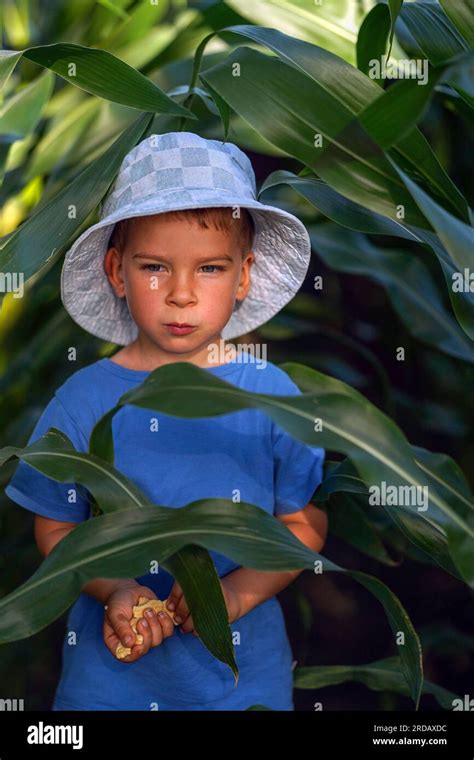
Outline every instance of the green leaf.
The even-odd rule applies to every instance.
[[[371,556],[375,556],[373,543],[362,544],[358,531],[351,531],[345,519],[346,511],[363,513],[367,526],[378,538],[378,529],[390,544],[396,536],[390,528],[387,519],[416,548],[429,563],[435,563],[448,573],[459,580],[463,580],[451,559],[445,532],[422,512],[414,513],[405,508],[383,504],[384,513],[380,512],[380,506],[370,504],[368,487],[358,475],[350,460],[347,458],[339,463],[333,463],[328,475],[318,489],[313,500],[316,505],[331,499],[330,505],[327,509],[330,520],[330,530],[336,528],[336,532],[345,540]],[[412,450],[418,466],[422,469],[431,484],[438,485],[444,497],[468,524],[474,525],[474,498],[459,468],[447,455],[434,453],[413,446]],[[333,508],[332,502],[337,493],[337,500]],[[383,556],[377,557],[383,562]]]
[[[385,547],[380,534],[373,522],[367,506],[367,490],[362,483],[366,494],[365,503],[347,495],[332,495],[327,509],[328,519],[328,528],[329,534],[342,539],[362,553],[388,566],[395,566],[399,564],[390,556]]]
[[[20,459],[49,477],[64,483],[73,483],[77,481],[86,486],[105,513],[113,512],[131,508],[151,506],[150,502],[140,489],[107,462],[99,457],[78,452],[65,434],[52,426],[46,434],[29,446],[23,448],[7,447],[0,450],[0,467],[12,458]]]
[[[458,60],[460,65],[453,64],[448,70],[448,74],[444,78],[453,89],[457,91],[472,111],[474,108],[474,55],[472,52],[461,56]]]
[[[125,155],[137,144],[153,118],[152,114],[144,113],[129,126],[100,158],[84,169],[69,185],[64,188],[51,200],[30,216],[0,247],[0,271],[24,272],[25,281],[57,259],[76,231],[100,202],[111,184]],[[76,218],[70,218],[68,212],[70,205],[76,208]],[[31,245],[31,240],[35,240],[35,246]]]
[[[474,504],[474,495],[462,471],[455,461],[448,454],[437,452],[432,452],[416,445],[413,449],[418,467],[424,472],[426,477],[435,484],[438,489],[461,517],[472,524]]]
[[[53,86],[53,77],[50,72],[46,72],[21,89],[6,102],[0,111],[0,134],[7,134],[14,131],[21,139],[34,130],[50,97]]]
[[[436,3],[416,2],[403,3],[400,13],[400,18],[406,26],[420,48],[433,65],[437,66],[469,50],[469,46],[466,41],[449,19],[441,6]]]
[[[344,571],[368,589],[383,605],[394,634],[405,633],[405,645],[402,650],[403,670],[414,700],[417,705],[422,681],[421,652],[419,640],[408,616],[397,597],[379,580],[361,572],[344,569],[311,550],[298,540],[281,522],[258,507],[244,502],[238,504],[222,499],[207,499],[194,502],[178,509],[157,506],[125,510],[103,515],[84,521],[57,543],[31,578],[0,601],[0,644],[21,639],[32,635],[48,625],[68,608],[88,581],[98,577],[138,577],[146,572],[151,560],[157,561],[171,573],[183,569],[182,560],[172,556],[190,544],[212,549],[232,559],[241,566],[270,571],[306,568],[314,570],[315,562],[321,562],[323,571]],[[226,644],[220,639],[221,629],[217,606],[208,614],[198,611],[191,596],[188,601],[197,632],[205,645],[236,673],[235,663],[228,662]],[[184,558],[185,572],[179,576],[188,589],[195,588],[188,577],[194,568],[187,564],[188,553]],[[53,585],[56,594],[49,593]],[[202,600],[202,590],[196,599]]]
[[[427,81],[416,79],[407,79],[394,83],[366,108],[359,116],[361,123],[374,140],[380,145],[385,148],[398,144],[401,138],[405,137],[422,117],[425,112],[434,89],[439,82],[444,81],[454,84],[458,83],[463,94],[469,99],[472,95],[472,85],[466,73],[472,71],[474,58],[472,53],[463,54],[454,62],[436,68],[428,67]]]
[[[415,703],[415,708],[418,709],[423,682],[422,667],[422,651],[418,637],[405,610],[398,599],[379,579],[359,571],[348,571],[352,578],[356,579],[378,598],[385,610],[388,620],[400,649],[400,664],[412,698]],[[404,643],[398,644],[400,634]]]
[[[383,434],[379,427],[382,422],[379,411],[369,407],[364,410],[357,410],[357,404],[347,411],[355,425],[351,430],[353,439],[360,437],[360,432],[367,424],[370,428],[373,444],[384,448],[380,452],[381,459],[377,462],[379,455],[373,449],[374,460],[365,461],[361,460],[357,451],[349,454],[350,445],[343,452],[348,453],[356,467],[368,485],[376,485],[384,481],[388,484],[400,483],[401,487],[409,483],[424,487],[428,496],[427,511],[424,506],[413,510],[409,505],[407,511],[417,517],[422,510],[429,513],[424,517],[429,520],[447,535],[450,556],[458,573],[472,588],[474,579],[473,574],[472,537],[474,533],[474,520],[465,518],[465,500],[461,500],[453,490],[447,491],[438,487],[428,468],[420,468],[411,451],[409,455],[405,447],[406,441],[394,423],[384,416],[385,428]],[[286,363],[281,366],[305,394],[314,390],[321,383],[322,375],[318,380],[316,371],[295,363]],[[343,384],[330,378],[329,387],[333,386],[333,393],[338,387],[341,392],[351,396],[353,401],[364,398]],[[397,510],[403,513],[408,506],[398,503],[392,514],[395,516]],[[412,469],[411,463],[414,459],[416,470]],[[471,500],[470,509],[474,510],[474,504]],[[336,449],[343,450],[340,444]],[[403,463],[399,458],[403,454]]]
[[[215,566],[208,552],[197,545],[190,545],[184,547],[166,560],[166,568],[174,577],[178,578],[186,601],[192,600],[194,611],[192,616],[195,630],[199,631],[212,630],[207,647],[211,653],[221,661],[230,663],[235,677],[235,687],[238,682],[238,671],[234,658],[232,640],[229,636],[228,613],[224,597]]]
[[[231,26],[219,32],[221,36],[243,36],[263,45],[276,52],[282,59],[313,80],[319,88],[324,90],[355,116],[381,95],[381,89],[375,82],[360,71],[329,51],[298,39],[291,38],[273,29],[245,26]],[[464,219],[468,220],[467,202],[440,164],[424,136],[415,126],[397,142],[392,152],[395,159],[398,154],[410,162],[416,172],[421,173],[428,183],[434,187],[443,197],[448,205],[459,212]],[[196,84],[204,49],[213,35],[209,35],[202,41],[195,56],[191,86]],[[352,140],[357,142],[360,129],[356,121],[348,130],[346,145],[350,145]],[[401,118],[401,114],[395,114],[395,121]],[[292,109],[294,105],[288,101],[288,109]]]
[[[211,96],[217,107],[221,118],[224,129],[224,141],[227,141],[228,139],[230,124],[231,110],[226,102],[208,83],[204,83],[204,85],[210,96]]]
[[[472,523],[474,516],[474,496],[463,473],[455,461],[448,454],[437,452],[432,452],[421,447],[412,446],[413,455],[418,466],[425,474],[428,480],[436,485],[453,508],[465,520]],[[334,493],[340,491],[349,492],[353,494],[368,494],[367,488],[348,458],[338,462],[326,462],[327,474],[317,490],[314,501],[318,503],[325,500]],[[420,514],[416,516],[425,519],[424,515]]]
[[[326,216],[349,229],[372,234],[395,236],[421,244],[436,255],[442,269],[451,303],[457,319],[466,334],[470,337],[474,334],[474,296],[465,289],[454,292],[452,286],[453,280],[456,270],[454,263],[436,235],[429,231],[405,224],[400,220],[396,221],[370,211],[363,206],[348,199],[338,193],[322,181],[313,176],[305,174],[297,175],[287,171],[281,170],[270,173],[260,188],[259,198],[265,190],[283,183],[291,186]]]
[[[326,460],[325,465],[325,475],[312,500],[320,506],[320,503],[328,500],[331,495],[340,491],[367,495],[368,491],[366,485],[359,475],[348,457],[339,462]]]
[[[190,90],[187,85],[174,87],[170,92],[169,90],[167,94],[174,97],[179,96],[183,96],[194,95],[201,100],[209,111],[215,115],[219,116],[219,110],[214,100],[206,90],[198,87],[194,87]]]
[[[361,129],[355,134],[355,120],[349,110],[341,104],[337,98],[303,74],[273,57],[261,54],[249,48],[242,47],[233,52],[224,63],[213,67],[200,75],[205,84],[210,84],[227,103],[269,141],[315,170],[325,181],[347,197],[391,218],[397,218],[397,206],[404,204],[407,222],[427,227],[425,218],[414,208],[412,201],[395,176],[381,150]],[[234,62],[240,65],[240,75],[236,77],[232,74]],[[350,126],[350,140],[344,131]],[[315,137],[321,138],[321,145],[315,143]]]
[[[135,577],[143,574],[152,557],[173,573],[188,591],[187,601],[198,633],[211,652],[233,666],[222,652],[222,601],[216,591],[206,602],[212,609],[202,612],[203,597],[196,584],[209,591],[213,575],[207,571],[207,581],[203,585],[201,575],[196,575],[196,583],[190,577],[196,569],[188,553],[181,554],[183,547],[193,544],[222,553],[243,566],[264,570],[314,569],[316,561],[321,562],[323,571],[344,571],[371,591],[383,605],[394,633],[405,631],[408,642],[404,655],[404,671],[416,703],[421,683],[421,661],[418,657],[419,641],[409,619],[399,601],[380,581],[363,573],[344,569],[308,549],[279,521],[260,508],[246,503],[235,504],[223,499],[200,500],[178,509],[149,504],[138,488],[110,466],[96,457],[74,451],[67,436],[52,427],[46,435],[24,450],[10,447],[0,451],[0,465],[13,457],[19,457],[47,475],[63,482],[79,482],[87,487],[103,510],[110,512],[85,521],[58,543],[29,581],[0,601],[0,642],[15,640],[31,635],[58,617],[70,604],[86,582],[95,577]],[[46,592],[52,583],[58,591],[53,597]],[[208,567],[208,561],[202,557],[201,566]]]
[[[385,53],[387,41],[391,28],[390,13],[387,5],[382,3],[374,6],[365,18],[359,29],[357,41],[357,66],[360,71],[367,75],[369,71],[370,61],[381,58]],[[373,79],[380,84],[382,80]]]
[[[301,689],[319,689],[347,682],[354,681],[365,684],[369,688],[375,691],[393,692],[402,695],[409,695],[409,691],[405,680],[400,673],[400,657],[391,657],[361,665],[311,666],[296,666],[294,673],[294,687]],[[453,700],[459,698],[457,695],[429,681],[423,680],[422,693],[433,695],[442,708],[448,710],[453,710]]]
[[[128,19],[128,13],[122,9],[114,5],[111,0],[97,0],[98,3],[104,7],[109,10],[115,15],[123,20],[124,19]]]
[[[298,175],[286,170],[276,170],[269,175],[262,184],[259,191],[259,200],[265,191],[281,184],[287,184],[291,187],[328,218],[350,229],[366,233],[395,236],[412,240],[416,237],[401,220],[394,220],[372,211],[340,194],[325,182],[318,178],[311,172],[302,172]]]
[[[70,83],[94,95],[134,108],[155,113],[160,113],[196,119],[194,114],[173,101],[149,79],[139,72],[107,51],[69,43],[62,42],[48,45],[31,47],[17,53],[16,57],[5,55],[13,51],[2,51],[4,58],[4,77],[8,76],[21,55],[43,67],[53,71]]]
[[[39,174],[49,174],[58,164],[67,162],[68,158],[76,164],[76,156],[71,155],[73,149],[81,138],[98,119],[102,105],[102,101],[92,98],[86,98],[79,102],[77,106],[72,108],[66,113],[61,113],[61,118],[55,123],[50,123],[48,131],[43,135],[36,145],[24,176],[24,181],[28,182]]]
[[[366,236],[345,229],[332,223],[308,226],[308,228],[314,251],[329,267],[338,271],[366,276],[378,282],[385,288],[393,306],[399,317],[410,333],[420,340],[436,347],[445,353],[468,362],[474,362],[474,345],[459,328],[453,317],[445,308],[438,288],[429,270],[413,252],[408,253],[401,249],[376,247],[370,243]]]
[[[395,169],[403,180],[407,188],[423,213],[429,220],[457,267],[461,270],[472,268],[474,257],[473,253],[474,233],[474,228],[467,225],[449,213],[437,203],[400,169],[394,165]],[[474,332],[470,337],[474,338]]]
[[[392,44],[395,28],[396,21],[403,3],[403,0],[388,0],[388,3],[390,15],[390,27],[389,50],[387,56],[388,57],[390,56]]]
[[[448,543],[444,531],[421,512],[416,515],[408,509],[384,504],[382,513],[379,505],[371,505],[367,486],[358,475],[350,461],[346,459],[333,469],[330,475],[318,489],[313,500],[318,505],[323,501],[329,500],[327,511],[329,519],[329,529],[352,546],[386,564],[395,564],[386,554],[382,541],[398,546],[400,535],[416,548],[417,554],[415,558],[420,559],[419,552],[424,561],[437,565],[458,580],[464,580],[450,558]],[[431,462],[426,471],[432,475]],[[472,514],[466,518],[472,525]],[[409,548],[405,543],[404,552],[409,553]],[[357,520],[360,525],[356,528]]]
[[[117,512],[134,508],[148,508],[154,506],[134,483],[98,457],[77,452],[65,434],[54,428],[50,428],[47,433],[31,445],[23,449],[10,447],[0,450],[0,466],[16,456],[49,477],[61,482],[72,483],[76,481],[87,487],[96,502],[92,510],[93,514]],[[197,630],[202,632],[203,641],[213,655],[228,663],[238,679],[238,672],[234,660],[225,604],[215,567],[208,553],[199,547],[185,547],[176,552],[166,563],[167,569],[178,579],[193,613],[193,620]]]
[[[51,623],[68,608],[88,581],[98,577],[138,577],[147,573],[151,560],[157,561],[170,572],[179,572],[178,581],[191,590],[195,587],[189,580],[191,552],[175,557],[186,545],[193,544],[219,552],[246,566],[264,570],[286,570],[304,567],[314,567],[314,561],[323,559],[300,542],[283,524],[260,508],[246,503],[235,504],[226,500],[211,499],[198,501],[176,509],[155,505],[138,509],[134,508],[98,516],[84,521],[57,543],[34,574],[18,588],[0,600],[0,644],[21,639],[32,635]],[[208,601],[207,594],[213,577],[201,552],[198,566],[205,569],[204,582],[198,595],[187,599],[197,632],[210,651],[220,657],[228,657],[229,643],[222,639],[222,601],[212,596]],[[203,595],[202,588],[206,590],[206,604],[214,608],[208,612],[197,609],[202,605]],[[324,558],[324,570],[338,570],[338,566]],[[225,660],[236,674],[235,661]],[[227,625],[227,637],[230,641],[230,629]],[[83,475],[78,471],[78,482]]]
[[[0,89],[3,89],[15,67],[22,55],[22,51],[0,50]]]
[[[462,327],[467,335],[472,339],[474,335],[474,296],[468,283],[461,287],[453,288],[453,283],[462,279],[462,274],[458,270],[455,263],[437,236],[429,231],[413,228],[419,240],[429,246],[436,254],[444,275],[449,297],[459,323]]]
[[[355,63],[355,47],[357,36],[355,31],[362,21],[365,11],[364,3],[358,4],[350,0],[333,0],[329,3],[310,0],[299,0],[295,2],[288,0],[225,0],[227,4],[258,27],[264,26],[270,22],[273,29],[333,51],[351,63]]]
[[[179,362],[160,367],[149,374],[143,384],[121,396],[114,412],[127,403],[184,418],[204,417],[233,412],[248,408],[256,408],[267,414],[279,425],[296,438],[308,444],[343,453],[350,457],[359,474],[368,485],[385,483],[387,487],[408,488],[413,492],[426,486],[427,504],[419,507],[412,503],[398,505],[417,515],[422,510],[428,509],[430,517],[447,534],[450,553],[457,570],[467,583],[474,584],[474,558],[468,545],[474,535],[474,527],[468,524],[450,502],[443,498],[432,482],[427,485],[425,475],[416,464],[411,447],[398,427],[359,393],[342,382],[297,363],[285,363],[281,367],[294,381],[303,393],[299,396],[279,396],[247,392],[187,362]],[[106,441],[108,451],[113,451],[111,416],[106,414],[95,426],[90,437],[90,451],[98,454],[98,447]],[[321,422],[315,432],[315,419]]]
[[[150,29],[158,27],[158,22],[161,29],[164,25],[163,20],[169,9],[169,0],[161,0],[157,3],[142,3],[132,8],[127,12],[127,16],[123,23],[116,26],[106,40],[106,45],[108,49],[116,49],[130,42],[140,42]]]
[[[440,4],[446,14],[457,29],[461,34],[471,48],[474,48],[474,7],[471,0],[440,0]]]

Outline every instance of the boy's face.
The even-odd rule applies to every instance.
[[[139,335],[131,354],[157,364],[179,361],[190,361],[201,366],[207,366],[208,344],[221,341],[221,331],[230,318],[235,301],[245,299],[250,287],[250,270],[255,256],[249,251],[242,257],[236,234],[211,228],[205,230],[193,219],[186,220],[172,219],[163,214],[134,219],[128,233],[124,251],[111,247],[106,254],[104,264],[110,282],[118,297],[126,297],[129,310],[139,329]],[[190,332],[180,332],[168,325],[172,323],[183,323],[194,326]]]

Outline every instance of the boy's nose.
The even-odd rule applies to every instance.
[[[194,289],[188,281],[183,281],[174,284],[170,283],[166,298],[166,302],[170,304],[175,304],[181,307],[190,304],[196,303],[197,299]]]

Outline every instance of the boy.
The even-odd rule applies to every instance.
[[[244,350],[230,360],[223,349],[221,361],[215,361],[215,348],[225,349],[224,340],[247,333],[269,319],[296,293],[305,276],[310,256],[309,238],[302,223],[290,213],[257,202],[255,178],[249,159],[235,145],[206,139],[192,133],[178,132],[151,136],[137,145],[125,158],[101,212],[101,220],[83,233],[66,255],[61,280],[61,296],[69,315],[94,336],[125,346],[110,358],[104,358],[73,373],[54,395],[29,439],[32,443],[52,426],[64,430],[78,450],[86,451],[94,423],[114,405],[123,393],[141,383],[156,367],[185,360],[245,390],[282,395],[298,394],[299,389],[282,370],[269,362],[263,367]],[[85,585],[68,616],[61,675],[52,710],[244,710],[256,703],[277,710],[294,710],[292,698],[292,655],[277,594],[302,572],[263,572],[241,567],[223,555],[210,551],[220,579],[234,637],[239,676],[237,688],[230,668],[214,658],[196,635],[181,587],[163,568],[135,579],[95,579]],[[298,442],[258,410],[250,409],[214,417],[186,420],[127,405],[113,419],[115,466],[142,488],[152,502],[175,509],[201,498],[222,498],[253,503],[278,518],[305,544],[319,553],[326,539],[326,515],[308,502],[322,479],[324,450]],[[19,504],[35,512],[35,536],[39,550],[45,557],[60,539],[91,514],[86,490],[77,486],[71,503],[71,484],[57,483],[21,461],[5,493]],[[166,613],[141,620],[137,628],[144,642],[137,645],[129,621],[139,597],[167,599],[179,629]],[[120,660],[114,654],[118,643],[132,647],[132,653]]]

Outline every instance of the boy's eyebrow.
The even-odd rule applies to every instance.
[[[132,259],[139,258],[155,259],[157,260],[164,261],[169,263],[165,256],[155,255],[143,251],[139,251],[132,255]],[[218,255],[212,256],[208,255],[198,260],[197,263],[202,263],[206,261],[224,260],[232,262],[235,260],[229,255]]]

